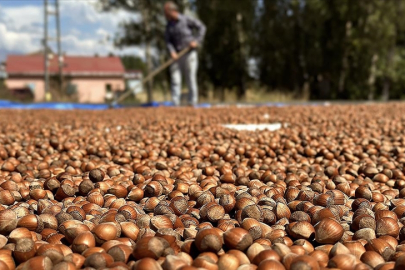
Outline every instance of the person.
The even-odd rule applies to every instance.
[[[182,75],[184,76],[189,90],[188,97],[189,105],[195,106],[198,102],[198,89],[197,80],[198,58],[197,49],[201,44],[206,32],[206,27],[202,22],[196,19],[180,13],[176,4],[171,1],[167,1],[164,6],[164,11],[167,21],[165,36],[166,45],[172,59],[177,60],[170,66],[171,84],[172,100],[176,106],[180,104],[181,89],[182,83]],[[178,53],[188,47],[190,47],[190,51],[182,57],[178,59]]]

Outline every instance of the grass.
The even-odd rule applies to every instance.
[[[235,92],[229,90],[225,91],[225,103],[235,103],[239,102],[252,103],[279,102],[302,101],[307,101],[310,97],[307,95],[297,97],[297,95],[291,92],[276,90],[268,92],[263,89],[257,89],[251,88],[247,90],[245,98],[239,101]],[[158,89],[153,92],[153,99],[157,102],[170,101],[171,97],[170,92],[166,93],[159,89]],[[213,90],[209,90],[207,97],[200,97],[199,100],[200,103],[221,103],[221,100],[215,94]],[[137,94],[135,98],[133,96],[128,99],[124,103],[147,103],[147,95],[146,91],[144,91],[138,94]],[[183,89],[182,94],[183,101],[186,101],[187,97],[187,89]]]
[[[298,97],[290,91],[283,91],[279,90],[269,91],[259,88],[253,88],[253,87],[247,90],[245,98],[239,101],[235,92],[235,91],[226,90],[224,95],[226,103],[235,103],[239,102],[250,103],[283,102],[300,101],[307,101],[310,95]],[[51,90],[53,101],[60,102],[73,102],[77,101],[76,95],[68,96],[58,91],[56,91],[54,87]],[[125,104],[141,104],[147,102],[147,92],[143,91],[135,96],[131,95],[121,103]],[[171,101],[171,95],[169,90],[164,91],[162,88],[155,88],[153,95],[153,100],[157,102]],[[222,103],[218,93],[214,93],[214,90],[210,89],[206,97],[199,97],[199,103]],[[22,100],[15,97],[3,87],[0,87],[0,99],[3,99],[27,102],[32,102],[32,100]],[[183,101],[186,103],[188,90],[184,87],[182,94]]]

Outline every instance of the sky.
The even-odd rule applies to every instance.
[[[92,55],[97,54],[101,56],[113,53],[117,55],[130,54],[143,57],[143,50],[138,47],[128,47],[124,49],[115,48],[113,44],[113,39],[115,35],[119,30],[119,23],[123,21],[133,20],[137,18],[135,14],[124,11],[118,11],[110,13],[98,12],[96,6],[97,0],[60,0],[61,33],[62,51],[69,55]],[[34,52],[41,49],[44,30],[44,15],[43,0],[0,0],[0,62],[5,61],[7,54],[24,54]],[[56,24],[53,16],[49,16],[49,36],[56,37]],[[56,53],[56,41],[50,41],[50,46]],[[53,10],[53,4],[54,0],[49,0],[49,10]]]

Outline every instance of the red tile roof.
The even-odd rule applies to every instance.
[[[124,76],[125,70],[119,57],[98,57],[76,56],[64,56],[64,65],[63,72],[65,75],[90,76]],[[6,63],[6,72],[10,75],[44,75],[44,62],[43,55],[8,55]],[[55,75],[58,71],[58,59],[57,55],[55,55],[49,62],[49,72]]]

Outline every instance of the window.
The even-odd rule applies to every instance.
[[[112,91],[112,85],[110,84],[106,84],[106,91],[108,92]]]

